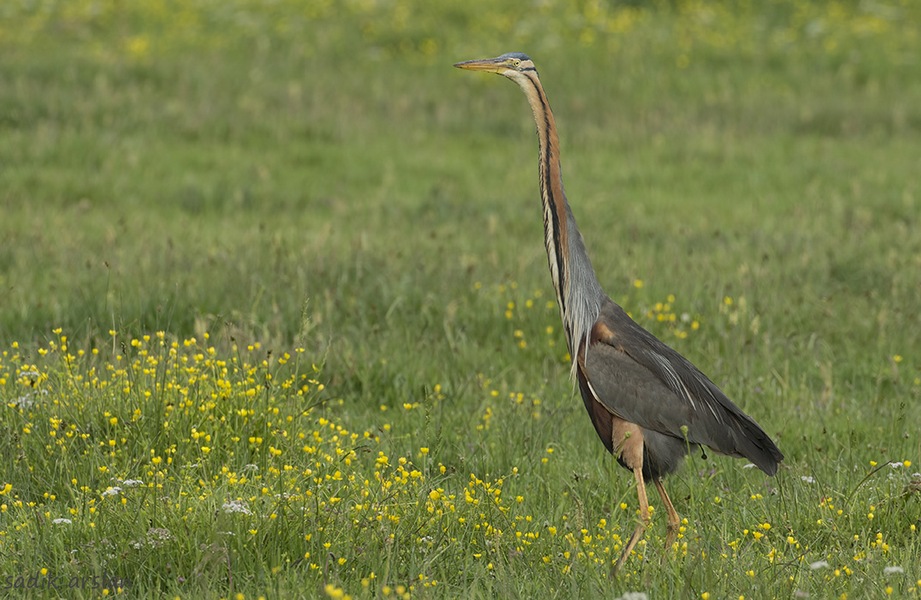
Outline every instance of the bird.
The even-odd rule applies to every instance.
[[[548,265],[571,359],[571,372],[593,425],[604,446],[635,478],[640,515],[633,533],[611,570],[613,576],[621,569],[651,522],[646,486],[651,482],[658,492],[667,514],[666,551],[676,542],[681,520],[663,485],[663,478],[677,469],[690,450],[709,448],[718,454],[747,459],[769,476],[773,476],[784,457],[774,441],[757,423],[730,400],[699,368],[638,324],[602,290],[564,191],[560,158],[560,143],[553,114],[533,61],[526,54],[515,52],[488,59],[470,60],[454,64],[456,68],[499,74],[517,83],[528,99],[537,130],[539,154],[539,182]]]

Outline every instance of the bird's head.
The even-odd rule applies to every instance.
[[[454,66],[458,68],[469,70],[492,72],[506,77],[513,80],[517,80],[524,73],[530,71],[536,71],[533,61],[525,54],[518,52],[513,52],[504,54],[495,58],[474,60],[457,63]]]

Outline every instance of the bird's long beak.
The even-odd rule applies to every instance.
[[[465,61],[454,64],[454,66],[461,69],[470,70],[483,71],[495,73],[500,73],[504,68],[503,61],[497,58],[492,58],[490,59],[482,59]]]

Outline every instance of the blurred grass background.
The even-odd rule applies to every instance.
[[[461,437],[468,416],[492,405],[481,382],[540,395],[557,415],[535,442],[568,446],[572,471],[600,462],[603,454],[566,377],[565,351],[549,293],[538,203],[534,127],[520,92],[494,77],[473,77],[450,68],[455,61],[523,50],[536,60],[560,126],[567,191],[603,284],[636,318],[703,368],[778,440],[793,470],[840,481],[840,493],[858,482],[868,461],[921,459],[915,412],[921,393],[919,179],[921,164],[921,5],[909,0],[878,2],[566,2],[554,0],[509,6],[477,1],[454,5],[402,0],[337,2],[13,0],[0,8],[0,341],[38,347],[60,326],[84,347],[105,346],[109,328],[131,336],[162,329],[180,337],[210,332],[219,343],[259,341],[271,349],[299,343],[325,362],[323,375],[348,420],[374,421],[381,405],[397,407],[442,384],[455,399],[443,417],[447,447],[466,457]],[[469,467],[498,473],[520,457],[502,436],[467,457]],[[700,322],[695,331],[660,318],[659,303]]]
[[[844,382],[877,375],[893,354],[909,355],[920,319],[916,307],[921,239],[913,230],[918,217],[918,130],[921,124],[917,7],[914,3],[539,3],[518,10],[472,3],[463,8],[408,2],[84,2],[11,2],[3,9],[0,171],[3,246],[0,250],[0,333],[4,339],[40,340],[56,325],[89,339],[113,327],[129,333],[165,328],[180,336],[224,326],[236,336],[279,343],[309,332],[315,345],[328,346],[333,376],[346,378],[364,396],[406,392],[364,389],[361,379],[406,378],[410,387],[447,375],[492,371],[507,358],[506,340],[495,335],[495,310],[472,286],[516,282],[529,291],[546,288],[530,118],[520,98],[491,78],[460,77],[451,62],[516,49],[533,54],[560,120],[567,185],[602,281],[616,300],[629,302],[630,281],[642,279],[651,300],[675,292],[692,312],[713,312],[724,296],[746,296],[761,329],[761,373],[795,358],[798,379],[822,379],[807,365],[830,364]],[[713,370],[735,350],[718,338],[678,342],[679,349]]]

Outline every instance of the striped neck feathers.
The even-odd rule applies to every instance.
[[[535,120],[539,143],[539,172],[546,247],[550,272],[561,314],[572,362],[572,375],[576,372],[578,350],[587,349],[590,333],[599,313],[604,294],[596,277],[563,189],[558,136],[553,115],[536,71],[519,72],[514,79],[526,94]]]

